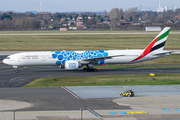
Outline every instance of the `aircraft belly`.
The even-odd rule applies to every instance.
[[[35,66],[48,65],[56,65],[54,60],[53,62],[52,60],[50,61],[45,61],[33,60],[29,60],[25,59],[27,60],[21,60],[21,62],[17,62],[13,63],[13,65],[20,66]]]

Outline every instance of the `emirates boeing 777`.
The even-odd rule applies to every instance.
[[[8,65],[12,65],[17,70],[14,72],[19,72],[18,69],[19,66],[58,66],[61,68],[65,68],[65,70],[72,70],[80,68],[83,66],[87,66],[82,69],[85,71],[95,71],[96,73],[97,69],[92,68],[96,65],[111,64],[129,64],[146,61],[170,55],[172,51],[163,50],[163,49],[171,28],[169,27],[165,27],[152,41],[145,49],[124,50],[95,50],[75,51],[46,51],[40,52],[36,51],[30,52],[23,52],[15,54],[13,54],[4,59],[3,62],[4,63]]]

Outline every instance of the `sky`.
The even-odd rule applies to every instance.
[[[148,10],[157,11],[157,10],[159,7],[159,0],[0,0],[0,11],[9,11],[9,10],[13,11],[18,12],[35,11],[40,12],[40,1],[42,1],[42,11],[45,12],[100,12],[105,10],[108,12],[113,8],[123,8],[123,10],[127,10],[128,8],[137,7],[142,11]],[[161,0],[161,6],[164,10],[165,5],[166,6],[170,9],[174,8],[176,5],[176,7],[180,7],[180,0]]]

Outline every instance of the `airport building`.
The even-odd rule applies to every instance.
[[[83,20],[83,18],[79,16],[76,21],[76,28],[79,29],[84,29],[85,28]]]
[[[145,31],[161,31],[161,27],[159,26],[149,26],[145,28]]]

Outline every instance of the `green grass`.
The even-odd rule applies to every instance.
[[[116,69],[131,68],[135,69],[144,68],[180,68],[180,64],[176,65],[172,64],[173,65],[168,65],[164,64],[160,65],[149,65],[151,64],[147,65],[137,65],[131,64],[133,65],[127,65],[115,64],[111,65],[111,64],[107,66],[95,66],[95,68],[100,69]],[[141,64],[140,62],[139,64]]]
[[[0,51],[46,51],[65,50],[98,50],[105,49],[109,50],[114,49],[143,49],[153,40],[156,35],[157,34],[150,35],[146,34],[138,35],[134,35],[130,34],[132,35],[53,35],[46,36],[30,35],[21,36],[19,35],[15,36],[7,35],[4,36],[0,35]],[[167,50],[175,50],[179,49],[180,51],[180,34],[176,34],[172,35],[169,35],[168,39],[166,43],[165,48]]]
[[[172,74],[156,74],[156,76],[150,76],[149,74],[135,75],[112,75],[94,76],[77,76],[59,77],[55,77],[43,78],[37,79],[22,87],[49,87],[68,86],[91,86],[110,85],[175,85],[180,84],[180,74],[178,73],[174,73]],[[53,81],[53,79],[56,79],[56,81]]]

